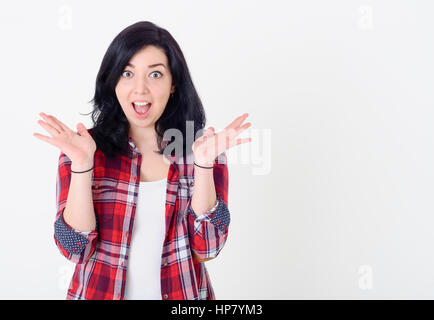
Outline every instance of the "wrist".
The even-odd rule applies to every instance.
[[[211,165],[212,166],[202,166],[195,163],[194,164],[195,172],[203,174],[208,174],[213,173],[213,168],[215,168]]]
[[[93,166],[93,161],[86,160],[88,161],[73,161],[71,164],[71,170],[73,171],[77,171],[79,172],[91,169]]]
[[[194,163],[196,166],[196,168],[198,164],[198,166],[207,167],[213,167],[214,163],[214,161],[206,161],[194,158]]]

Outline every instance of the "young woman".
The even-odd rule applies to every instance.
[[[94,126],[89,130],[79,122],[76,133],[55,117],[41,113],[42,120],[37,121],[52,137],[34,133],[34,136],[60,149],[57,182],[57,212],[54,224],[54,240],[61,253],[76,265],[67,293],[66,299],[216,299],[204,262],[217,257],[227,240],[230,217],[228,206],[228,173],[225,151],[231,147],[252,140],[235,138],[251,124],[243,123],[248,114],[238,117],[217,134],[211,126],[204,132],[206,118],[200,99],[194,87],[183,53],[170,33],[150,22],[137,22],[123,30],[111,43],[103,59],[96,81],[92,118]]]

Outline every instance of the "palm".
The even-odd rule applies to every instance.
[[[214,128],[210,127],[205,131],[204,135],[195,141],[192,147],[196,164],[212,165],[214,161],[219,155],[233,146],[248,142],[251,142],[251,138],[235,138],[252,124],[248,122],[241,126],[244,120],[248,117],[247,113],[238,117],[220,132],[216,134],[214,132]]]
[[[90,152],[94,153],[96,149],[96,145],[94,141],[91,137],[81,136],[71,130],[70,134],[66,134],[57,139],[57,143],[62,151],[72,159],[85,159]]]
[[[52,137],[45,136],[34,132],[34,136],[57,147],[73,161],[84,161],[92,159],[96,149],[96,144],[82,123],[77,124],[78,132],[73,131],[59,120],[53,116],[48,116],[41,112],[40,114],[46,122],[39,120],[38,122]]]

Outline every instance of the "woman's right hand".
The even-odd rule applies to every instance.
[[[96,144],[92,137],[82,123],[77,123],[77,132],[75,132],[69,128],[59,120],[53,116],[41,112],[40,115],[46,121],[38,120],[38,122],[52,137],[45,136],[38,133],[32,135],[39,139],[57,147],[72,160],[72,170],[86,170],[93,166],[94,154],[96,150]]]

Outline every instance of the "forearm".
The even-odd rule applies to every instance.
[[[194,191],[192,197],[191,203],[191,207],[194,212],[198,217],[207,211],[213,208],[216,203],[217,198],[216,193],[213,174],[213,169],[209,169],[201,168],[195,165],[194,172],[195,184]]]
[[[96,221],[93,203],[92,190],[92,178],[93,170],[83,173],[71,173],[71,178],[66,206],[63,215],[65,222],[75,229],[81,231],[93,231],[96,227]],[[79,164],[72,163],[70,168],[74,171],[83,171],[92,167],[93,163],[87,162]]]

